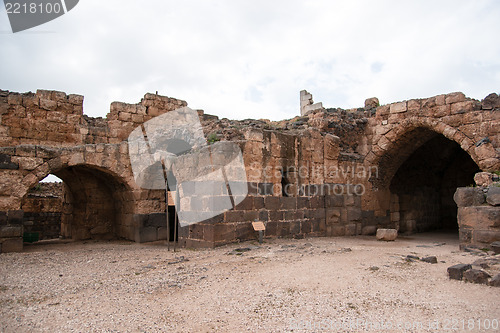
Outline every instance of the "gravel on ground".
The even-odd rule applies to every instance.
[[[496,332],[500,323],[500,288],[448,279],[447,267],[461,263],[470,264],[480,258],[500,258],[487,253],[459,251],[457,235],[433,234],[420,234],[409,237],[401,237],[393,242],[376,241],[374,237],[287,239],[266,239],[262,246],[255,242],[233,244],[213,249],[178,249],[175,253],[160,242],[145,244],[121,241],[99,242],[90,241],[59,244],[25,246],[25,252],[0,254],[0,332],[283,332]],[[500,272],[500,264],[484,268],[492,277]],[[417,259],[436,255],[437,263],[429,263]]]

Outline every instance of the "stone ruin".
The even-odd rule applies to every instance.
[[[223,119],[198,111],[207,141],[232,141],[241,148],[247,175],[248,196],[234,208],[207,220],[180,228],[176,242],[185,247],[213,247],[233,242],[258,239],[251,222],[262,221],[265,225],[265,237],[289,237],[373,235],[380,228],[394,228],[405,234],[442,229],[459,230],[461,245],[481,245],[500,240],[499,203],[486,197],[497,190],[480,187],[457,190],[474,184],[474,175],[480,172],[498,172],[500,168],[500,97],[492,93],[481,101],[468,98],[460,92],[381,105],[376,98],[368,99],[363,108],[352,109],[326,108],[312,101],[312,95],[303,90],[300,95],[300,116],[285,121]],[[167,203],[165,190],[145,190],[136,184],[130,164],[127,138],[133,130],[148,120],[188,105],[185,101],[149,93],[137,104],[113,102],[106,118],[92,118],[83,114],[83,96],[43,90],[23,94],[0,90],[0,252],[22,251],[25,233],[39,231],[41,238],[62,237],[76,240],[120,238],[140,242],[173,239],[175,207]],[[40,181],[50,174],[56,175],[65,182],[60,187],[38,193]],[[189,209],[190,201],[185,199],[181,204]],[[171,225],[167,228],[167,213]]]

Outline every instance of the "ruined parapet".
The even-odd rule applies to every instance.
[[[54,91],[38,90],[36,94],[30,92],[22,94],[5,91],[0,91],[0,146],[12,146],[20,144],[38,144],[43,142],[49,145],[62,146],[69,146],[82,143],[82,136],[80,132],[83,114],[83,96]]]
[[[156,116],[187,106],[185,101],[149,93],[147,93],[139,104],[130,104],[119,102],[114,102],[111,104],[110,111],[106,117],[108,130],[109,130],[108,138],[109,143],[118,143],[127,139],[128,135],[137,127]]]
[[[320,103],[314,104],[311,95],[304,91],[301,95],[302,116],[280,121],[224,119],[198,112],[207,142],[231,141],[241,148],[247,173],[249,196],[234,208],[208,220],[180,229],[179,239],[184,245],[210,247],[257,237],[250,224],[257,219],[266,223],[266,237],[340,236],[344,235],[373,234],[377,228],[396,228],[404,225],[405,202],[418,201],[412,196],[406,201],[391,191],[390,185],[399,167],[421,146],[441,134],[443,141],[434,145],[438,155],[447,139],[470,156],[482,170],[499,169],[499,96],[493,93],[482,101],[473,100],[460,93],[455,93],[379,106],[375,98],[367,100],[364,107],[347,110],[338,108],[326,109]],[[131,131],[152,118],[187,105],[184,101],[147,93],[139,104],[114,102],[106,118],[86,117],[82,112],[83,97],[50,91],[22,94],[0,91],[0,233],[1,253],[22,249],[22,225],[25,213],[21,207],[28,190],[50,173],[60,176],[73,194],[64,197],[61,235],[78,239],[117,237],[143,242],[166,239],[165,191],[141,189],[135,181],[131,169],[127,139]],[[192,205],[191,200],[182,200],[183,205]]]
[[[318,110],[323,108],[322,102],[316,103],[314,103],[312,95],[305,90],[301,90],[303,91],[300,91],[300,112],[301,116],[305,115],[310,111]]]
[[[185,101],[153,94],[146,94],[139,104],[128,104],[114,101],[111,105],[110,111],[105,119],[89,117],[83,114],[83,96],[56,91],[40,90],[23,94],[0,90],[0,146],[13,146],[21,144],[44,145],[55,147],[68,147],[85,144],[97,144],[106,143],[117,144],[125,140],[133,129],[151,118],[187,105]]]

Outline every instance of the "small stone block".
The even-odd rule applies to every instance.
[[[376,238],[377,240],[386,241],[394,241],[397,237],[398,233],[396,229],[378,229],[376,233]]]
[[[17,252],[22,252],[23,248],[23,239],[21,238],[11,238],[7,239],[4,239],[1,245],[1,249],[2,253]]]
[[[427,256],[429,257],[425,257],[419,260],[421,260],[421,261],[433,264],[437,264],[438,262],[437,257],[435,256]]]
[[[447,268],[447,271],[450,279],[461,280],[462,280],[464,272],[471,269],[472,267],[471,265],[467,264],[458,264]]]
[[[470,269],[463,273],[463,280],[467,282],[475,283],[480,284],[488,284],[488,279],[492,277],[489,274],[482,270],[472,269]]]

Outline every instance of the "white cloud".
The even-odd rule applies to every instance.
[[[5,11],[0,12],[0,55],[0,88],[18,91],[53,89],[85,95],[85,113],[95,116],[103,116],[108,112],[110,102],[117,100],[135,103],[147,92],[154,92],[186,100],[192,108],[203,108],[209,113],[230,118],[291,118],[299,113],[299,90],[306,89],[313,93],[315,101],[321,101],[328,107],[361,107],[366,97],[376,96],[384,103],[460,90],[472,97],[482,98],[500,86],[500,46],[498,42],[500,4],[493,0],[474,1],[422,1],[416,2],[394,1],[251,1],[236,0],[202,1],[167,1],[153,0],[137,2],[85,0],[63,17],[26,32],[10,34]]]

